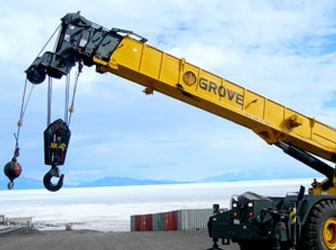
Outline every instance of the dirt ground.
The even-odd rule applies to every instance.
[[[64,231],[28,231],[13,233],[6,235],[0,236],[0,249],[9,250],[17,250],[21,249],[30,250],[112,250],[127,250],[131,249],[144,250],[193,250],[200,249],[204,250],[212,247],[212,242],[205,230],[182,231],[138,232],[116,232],[108,233],[92,231],[80,230]],[[220,248],[227,250],[237,250],[240,248],[236,245],[231,245]]]

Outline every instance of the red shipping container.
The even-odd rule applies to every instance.
[[[170,211],[172,212],[167,212],[163,213],[163,230],[166,231],[173,230],[177,230],[178,228],[178,218],[177,211]]]
[[[147,214],[149,215],[136,215],[135,218],[135,231],[152,231],[152,214]]]

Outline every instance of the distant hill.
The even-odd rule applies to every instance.
[[[305,173],[304,170],[302,172],[292,173],[286,173],[278,172],[276,175],[272,173],[268,173],[252,172],[253,171],[241,173],[240,172],[234,173],[227,173],[222,175],[210,177],[196,182],[204,183],[219,182],[247,181],[258,180],[284,179],[306,178],[315,178],[320,177],[324,178],[321,174],[317,173]]]
[[[42,180],[33,179],[33,178],[20,177],[14,180],[14,188],[12,189],[20,189],[18,190],[25,189],[39,189],[44,188]],[[7,178],[1,178],[0,181],[0,190],[7,190],[7,185],[9,181]]]
[[[146,180],[140,179],[136,179],[124,177],[106,177],[101,179],[100,179],[90,182],[83,183],[77,186],[78,187],[93,187],[114,186],[120,186],[141,185],[149,185],[166,184],[170,184],[185,183],[187,182],[179,182],[167,180],[156,180],[144,179]]]
[[[112,176],[88,182],[84,182],[76,185],[69,184],[65,178],[64,187],[66,188],[89,187],[119,186],[146,185],[172,184],[193,183],[201,183],[222,182],[243,181],[256,180],[279,179],[286,179],[307,177],[308,179],[311,175],[304,174],[300,175],[298,174],[289,176],[285,174],[283,175],[279,174],[276,179],[274,176],[262,175],[259,173],[228,173],[226,174],[212,177],[192,182],[183,181],[161,180],[139,179],[130,178],[126,177],[112,177]],[[14,189],[20,190],[23,189],[44,189],[42,178],[40,179],[27,178],[22,176],[14,180]],[[7,186],[8,180],[5,176],[0,176],[0,190],[7,190]],[[311,174],[312,178],[319,176]]]
[[[115,186],[119,186],[142,185],[152,185],[165,184],[169,184],[188,183],[186,182],[179,182],[167,180],[162,180],[136,179],[124,177],[107,177],[100,179],[89,182],[87,182],[76,185],[67,184],[66,179],[63,186],[67,188],[82,187],[94,187]],[[14,180],[14,189],[18,190],[27,189],[44,189],[42,177],[40,180],[36,179],[23,177],[20,177]],[[8,179],[3,177],[0,180],[0,190],[7,190]]]

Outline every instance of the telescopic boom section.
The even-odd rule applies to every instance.
[[[55,52],[47,52],[37,59],[33,63],[26,71],[28,80],[33,83],[37,84],[44,81],[46,74],[52,77],[59,78],[67,74],[78,61],[83,61],[85,65],[90,66],[95,65],[98,73],[110,72],[144,86],[146,95],[157,91],[224,118],[252,130],[269,144],[276,144],[283,143],[294,146],[304,152],[309,152],[315,155],[334,162],[336,161],[336,130],[312,118],[306,116],[266,98],[245,88],[189,63],[184,58],[180,59],[146,44],[144,38],[129,31],[114,29],[108,30],[83,18],[79,13],[66,15],[62,20],[62,26]]]

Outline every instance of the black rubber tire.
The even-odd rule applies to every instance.
[[[297,247],[298,250],[327,250],[336,249],[336,200],[325,200],[316,204],[311,211],[309,216],[306,222],[302,232],[302,236],[299,243]]]

